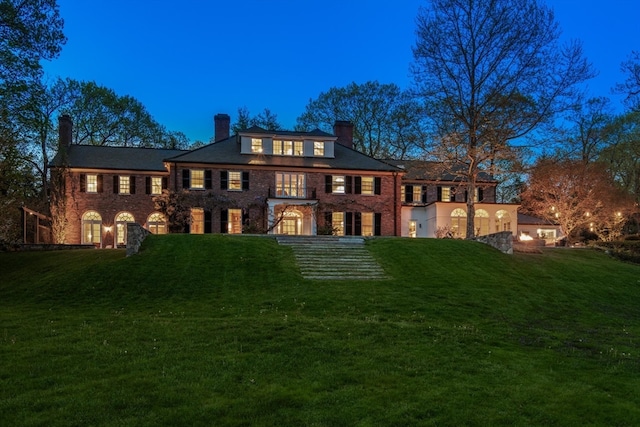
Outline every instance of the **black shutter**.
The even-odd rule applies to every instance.
[[[162,177],[162,188],[163,190],[168,188],[168,178],[166,177]]]
[[[148,176],[146,177],[145,178],[145,194],[151,194],[152,190],[152,184],[151,186],[152,178]]]
[[[226,209],[222,209],[221,211],[221,215],[220,232],[225,234],[228,233],[228,210]]]
[[[451,187],[450,190],[450,201],[454,202],[455,200],[455,187]]]
[[[212,233],[212,212],[209,210],[205,210],[204,213],[204,233],[208,234]]]
[[[352,177],[350,176],[345,176],[345,194],[351,194],[352,192]]]
[[[438,202],[442,201],[442,187],[438,186],[437,189],[437,200]]]
[[[353,235],[353,213],[351,212],[346,212],[345,215],[345,235]]]
[[[468,200],[468,192],[469,191],[465,190],[464,197],[464,201],[467,202]]]
[[[212,171],[210,170],[205,170],[204,173],[204,181],[205,189],[212,189]]]
[[[190,170],[188,169],[183,169],[182,172],[182,185],[183,189],[189,189],[190,187]]]
[[[84,174],[80,174],[80,192],[86,192],[86,175]]]
[[[359,212],[355,212],[354,225],[354,235],[362,235],[362,214]]]
[[[227,190],[228,188],[228,172],[226,171],[221,171],[220,174],[220,189],[223,190]]]
[[[119,176],[113,176],[113,193],[116,194],[119,192]]]
[[[427,203],[427,192],[425,186],[421,187],[421,199],[422,203]]]
[[[410,203],[414,201],[413,198],[413,185],[406,185],[405,188],[405,202]]]
[[[98,176],[97,174],[97,191],[98,193],[102,193],[103,191],[103,175],[99,174]]]
[[[354,177],[354,194],[361,194],[362,180],[363,179],[359,176],[355,176],[357,177]]]
[[[332,226],[332,212],[328,211],[326,212],[324,212],[324,218],[325,226],[330,227]]]
[[[135,176],[131,176],[129,177],[130,185],[130,194],[135,194],[136,190],[136,180]]]
[[[380,213],[374,213],[374,235],[376,236],[380,236],[381,234],[381,219],[382,214]]]
[[[243,172],[242,173],[242,190],[249,190],[249,172],[247,171]]]
[[[374,180],[374,194],[377,195],[381,195],[381,178],[379,177],[375,177]]]
[[[482,188],[478,188],[478,201],[481,202],[484,200],[483,190]]]
[[[248,225],[250,220],[249,211],[248,209],[242,209],[242,227],[244,228],[245,225]]]
[[[332,176],[330,175],[325,175],[325,193],[332,193]]]

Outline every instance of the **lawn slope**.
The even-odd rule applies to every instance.
[[[640,267],[616,261],[596,251],[558,249],[539,254],[505,255],[478,243],[450,240],[382,238],[368,241],[367,246],[393,279],[384,281],[307,281],[298,274],[291,249],[265,237],[170,235],[149,237],[140,254],[126,259],[122,250],[93,250],[40,253],[0,253],[0,412],[3,424],[32,426],[139,425],[321,426],[470,425],[640,425]]]

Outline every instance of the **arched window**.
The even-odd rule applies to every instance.
[[[127,212],[121,212],[116,216],[115,221],[116,230],[115,231],[115,239],[116,245],[126,245],[127,227],[127,223],[131,222],[135,222],[133,215]]]
[[[476,236],[480,236],[489,234],[489,215],[487,211],[483,209],[479,209],[475,211],[474,224],[476,231]]]
[[[147,228],[151,233],[156,234],[165,234],[167,233],[165,217],[160,213],[155,212],[148,216],[147,223]]]
[[[101,234],[102,220],[100,214],[94,211],[88,211],[83,215],[82,220],[82,243],[89,244],[100,244],[101,240],[102,232]]]
[[[511,220],[509,212],[505,210],[498,210],[495,216],[496,228],[496,232],[507,231],[511,231]]]
[[[467,215],[465,211],[461,208],[457,208],[452,211],[451,216],[451,230],[456,238],[466,238]]]

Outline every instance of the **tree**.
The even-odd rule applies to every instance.
[[[580,43],[573,42],[561,47],[558,42],[560,31],[551,10],[536,0],[431,0],[430,7],[421,9],[417,18],[417,41],[413,49],[414,61],[412,68],[417,93],[424,98],[438,155],[451,164],[464,166],[468,194],[474,194],[478,172],[496,167],[498,158],[514,158],[513,147],[516,141],[529,133],[542,123],[567,107],[567,101],[576,96],[576,85],[593,76],[590,66],[583,57]],[[474,200],[471,196],[467,200],[467,238],[474,238]]]
[[[389,158],[402,159],[414,155],[420,145],[424,141],[423,116],[420,104],[407,92],[403,92],[396,84],[380,84],[376,80],[359,85],[354,82],[342,88],[333,87],[319,95],[317,99],[309,101],[304,112],[297,120],[297,130],[308,131],[318,128],[329,133],[333,132],[332,127],[337,120],[345,120],[353,122],[353,144],[355,149],[375,158]]]
[[[238,119],[231,127],[232,131],[237,134],[239,132],[247,129],[253,126],[258,126],[267,130],[283,130],[277,119],[277,115],[273,113],[267,108],[257,115],[252,117],[247,107],[240,107],[238,110]]]
[[[531,171],[525,190],[522,194],[522,208],[525,212],[558,224],[568,239],[575,239],[578,229],[587,229],[603,239],[607,239],[619,236],[622,222],[627,219],[633,208],[633,204],[627,193],[617,186],[602,163],[585,163],[580,160],[541,158]]]
[[[627,60],[621,64],[621,70],[626,76],[626,80],[622,83],[618,83],[614,88],[614,92],[626,95],[625,104],[631,111],[640,112],[640,51],[633,51]]]

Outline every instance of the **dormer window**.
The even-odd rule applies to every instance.
[[[296,156],[303,156],[303,141],[279,140],[273,140],[273,155]]]
[[[251,141],[251,151],[252,153],[256,153],[258,154],[263,152],[263,140],[260,138],[252,138]]]
[[[322,141],[318,141],[314,142],[314,156],[319,157],[324,157],[325,149],[325,143]]]

